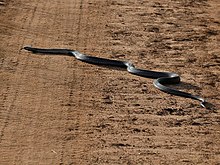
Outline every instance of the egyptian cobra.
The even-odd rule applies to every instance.
[[[170,94],[187,98],[189,98],[200,101],[202,107],[205,107],[206,102],[202,97],[174,89],[170,87],[164,86],[167,85],[172,84],[176,84],[180,83],[180,77],[178,74],[170,72],[161,72],[146,70],[136,68],[132,63],[124,61],[115,60],[96,57],[83,54],[75,50],[65,49],[48,49],[34,48],[29,46],[25,46],[24,49],[33,53],[49,54],[60,55],[74,56],[77,59],[84,62],[97,65],[102,65],[123,68],[127,69],[128,72],[132,74],[137,75],[142,77],[155,79],[153,83],[155,87],[162,91]]]

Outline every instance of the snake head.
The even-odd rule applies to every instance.
[[[212,104],[206,101],[202,101],[204,102],[201,102],[201,106],[204,108],[208,109],[209,110],[214,110],[215,108],[216,107]]]

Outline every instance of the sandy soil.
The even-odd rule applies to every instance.
[[[108,164],[126,164],[130,165],[145,164],[186,164],[203,164],[220,165],[220,159],[220,36],[220,5],[219,0],[52,0],[0,0],[0,84],[0,165],[37,165]],[[181,75],[183,82],[176,88],[192,93],[202,95],[212,104],[211,110],[204,109],[196,101],[166,94],[154,88],[151,80],[135,76],[117,68],[107,68],[83,63],[70,57],[60,56],[35,55],[20,49],[26,45],[32,45],[38,47],[75,49],[81,52],[100,57],[132,61],[137,67],[142,68],[161,71],[172,71]]]

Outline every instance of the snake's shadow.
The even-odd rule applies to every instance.
[[[185,89],[192,90],[201,90],[202,88],[195,85],[189,84],[191,83],[183,82],[181,81],[180,83],[176,84],[169,84],[165,86],[169,86],[172,87],[178,90],[185,90],[183,89],[187,90]],[[110,70],[125,71],[128,69],[126,67],[124,68],[113,66],[99,65],[95,65],[98,67],[102,68],[106,68]],[[146,77],[148,79],[152,79],[154,78],[150,78]]]
[[[179,90],[183,90],[186,89],[191,90],[189,89],[197,90],[201,90],[202,88],[195,85],[189,84],[191,83],[183,82],[182,81],[178,84],[175,84],[172,86]]]
[[[191,83],[183,82],[181,81],[180,83],[171,85],[166,85],[176,89],[181,91],[188,90],[202,90],[202,88],[195,85],[189,84]],[[209,102],[206,101],[204,104],[204,105],[207,110],[212,110],[210,111],[216,113],[217,107],[213,104]],[[114,67],[112,66],[100,65],[97,67],[102,67],[107,68],[111,70],[126,71],[126,68]],[[148,78],[151,79],[153,78]]]
[[[178,83],[180,84],[166,85],[169,86],[178,90],[184,91],[185,90],[201,90],[202,88],[195,85],[189,84],[191,83],[183,82]],[[214,110],[217,110],[217,107],[213,104],[209,102],[206,101],[204,104],[204,107],[205,105],[206,109],[211,110],[214,112],[217,112]]]

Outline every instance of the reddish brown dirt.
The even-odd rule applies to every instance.
[[[0,73],[1,77],[0,96],[0,164],[5,165],[17,164],[21,165],[84,164],[128,164],[132,165],[141,164],[205,164],[220,165],[220,159],[220,26],[220,7],[219,0],[52,0],[0,0]],[[128,60],[140,68],[163,71],[172,71],[181,75],[183,82],[177,88],[182,90],[201,95],[207,99],[212,105],[210,110],[202,108],[197,101],[169,95],[161,92],[153,87],[152,80],[135,76],[116,68],[101,67],[83,63],[71,57],[59,56],[35,55],[20,49],[24,46],[30,44],[36,47],[77,49],[81,52],[100,57]]]

